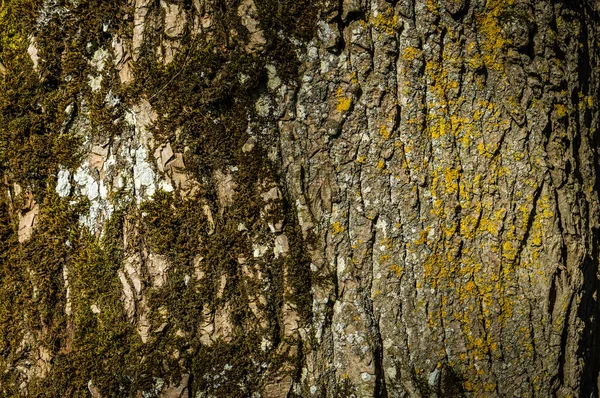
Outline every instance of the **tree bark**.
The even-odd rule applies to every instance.
[[[4,187],[0,202],[0,396],[182,397],[593,397],[599,394],[600,358],[598,275],[600,236],[600,108],[600,5],[597,1],[519,0],[279,0],[107,1],[5,0],[0,7],[0,168]]]

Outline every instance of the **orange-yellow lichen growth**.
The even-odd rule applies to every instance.
[[[392,35],[396,33],[399,27],[399,19],[397,15],[393,15],[393,9],[391,8],[383,12],[375,12],[373,16],[368,19],[369,24],[379,31],[388,35]]]
[[[337,91],[336,95],[337,99],[337,108],[336,106],[337,111],[341,113],[346,112],[351,108],[352,104],[353,101],[351,97],[346,97],[345,98],[343,89],[340,87]]]
[[[567,116],[568,113],[567,108],[565,105],[561,104],[556,104],[554,108],[558,117],[559,118],[561,119]]]
[[[407,47],[404,51],[402,55],[402,59],[406,61],[411,61],[421,57],[422,53],[422,51],[414,47]]]
[[[507,12],[516,0],[488,0],[486,4],[485,10],[480,13],[476,16],[477,27],[484,40],[481,41],[481,45],[483,62],[488,68],[499,71],[504,71],[504,66],[500,59],[505,50],[512,42],[504,36],[500,22],[500,16]]]
[[[382,125],[379,130],[379,133],[382,138],[386,140],[387,140],[391,137],[391,133],[387,128],[385,125]]]
[[[345,229],[341,224],[340,222],[336,222],[331,225],[331,229],[333,234],[336,235],[343,233],[345,230]]]
[[[398,278],[401,278],[403,274],[403,268],[399,266],[395,265],[397,264],[392,264],[391,267],[391,269],[395,274]]]

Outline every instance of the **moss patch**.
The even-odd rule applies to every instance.
[[[96,50],[110,47],[113,35],[133,29],[125,14],[133,15],[126,1],[59,3],[48,13],[41,1],[7,0],[0,9],[0,60],[6,71],[0,74],[0,176],[14,190],[14,183],[32,192],[42,211],[32,239],[23,245],[17,242],[17,212],[23,199],[3,197],[0,203],[0,295],[13,298],[0,303],[0,395],[17,396],[22,379],[16,364],[38,365],[38,345],[48,352],[49,374],[32,380],[26,389],[33,396],[86,396],[90,385],[104,396],[132,396],[140,390],[151,395],[159,378],[176,384],[184,373],[193,373],[193,391],[208,391],[223,396],[244,396],[264,385],[265,364],[281,364],[290,359],[285,354],[261,348],[263,336],[276,345],[282,341],[281,330],[264,331],[257,327],[248,299],[261,287],[244,281],[237,256],[252,257],[252,249],[237,227],[241,223],[262,239],[272,235],[261,220],[262,201],[258,181],[279,181],[266,149],[275,141],[273,121],[254,112],[254,101],[266,91],[266,64],[274,64],[283,80],[293,85],[299,65],[292,51],[291,39],[305,40],[313,36],[318,8],[306,1],[256,1],[267,44],[263,52],[249,54],[244,48],[248,36],[237,15],[237,2],[227,2],[216,12],[213,38],[186,35],[172,64],[161,65],[154,50],[163,38],[161,33],[149,31],[135,70],[136,81],[128,87],[119,86],[115,69],[107,65],[100,90],[91,92],[87,75],[99,73],[89,63]],[[84,213],[86,204],[59,198],[54,191],[56,175],[60,167],[75,168],[82,160],[80,149],[84,136],[70,126],[84,104],[92,126],[91,139],[107,140],[120,133],[124,106],[107,107],[105,97],[109,92],[129,106],[146,97],[160,116],[153,132],[157,142],[170,142],[176,151],[184,152],[186,167],[202,185],[197,195],[183,200],[178,193],[159,192],[139,210],[126,207],[113,215],[99,238],[78,228],[79,215]],[[148,292],[152,331],[165,322],[167,327],[143,345],[134,325],[127,319],[122,302],[122,288],[118,275],[129,247],[124,247],[123,224],[131,221],[140,234],[129,246],[145,247],[169,260],[168,284]],[[268,303],[261,308],[272,318],[280,317],[283,298],[295,305],[304,322],[309,322],[311,305],[309,265],[294,214],[284,200],[277,205],[290,243],[290,254],[284,258],[268,257],[260,270],[273,285],[266,294]],[[209,347],[202,343],[197,331],[206,307],[231,307],[233,335],[230,341],[218,341]],[[211,176],[235,167],[236,205],[219,214],[217,188]],[[251,155],[242,152],[250,125],[260,139]],[[204,279],[197,283],[189,283],[197,256],[203,258]],[[207,203],[215,217],[215,232],[210,233],[201,203]],[[39,55],[37,70],[27,52],[33,39]],[[283,293],[283,268],[288,270],[292,293]],[[202,375],[226,371],[221,381],[203,379]],[[63,275],[67,274],[71,315],[66,315],[67,291]],[[221,275],[228,279],[222,296],[217,297]],[[155,19],[161,11],[155,3],[148,14]]]

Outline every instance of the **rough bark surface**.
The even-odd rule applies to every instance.
[[[186,397],[594,397],[599,395],[600,347],[598,280],[600,237],[600,3],[592,1],[524,0],[191,0],[183,1],[151,0],[4,0],[0,6],[0,173],[4,186],[0,202],[0,385],[1,396]]]

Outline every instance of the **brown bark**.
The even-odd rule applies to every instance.
[[[90,4],[12,1],[4,6],[0,53],[1,104],[1,170],[8,192],[2,203],[1,291],[5,302],[0,309],[0,391],[7,396],[229,396],[300,397],[597,396],[600,367],[598,318],[599,192],[600,5],[592,1],[472,0],[366,0],[279,2],[267,0],[176,2],[110,2],[99,10]],[[27,8],[31,19],[14,20]]]

